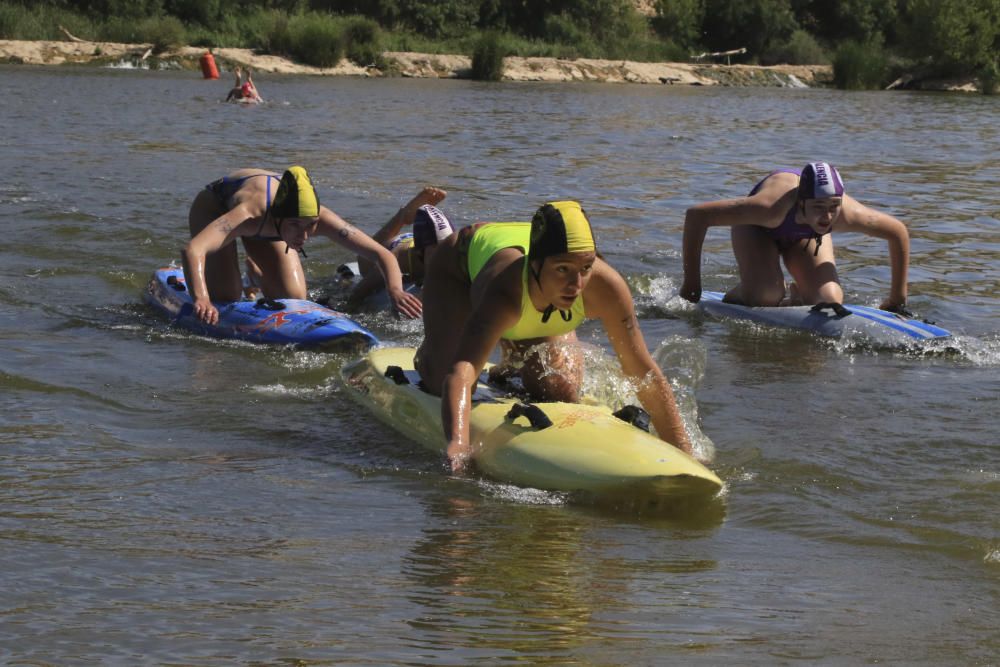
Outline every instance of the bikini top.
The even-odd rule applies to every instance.
[[[281,241],[281,236],[262,236],[261,231],[267,220],[267,214],[272,202],[272,180],[281,182],[279,177],[268,174],[254,174],[237,178],[224,177],[213,182],[206,186],[206,189],[215,195],[224,208],[231,209],[231,199],[242,187],[245,182],[251,178],[263,176],[267,178],[265,215],[263,216],[255,234],[246,238],[268,241]]]
[[[538,311],[532,303],[529,292],[529,282],[531,278],[527,256],[525,256],[522,277],[521,311],[519,321],[500,336],[507,340],[520,340],[559,336],[574,330],[585,320],[583,296],[579,295],[569,310],[559,310],[551,306],[543,312]],[[530,223],[488,223],[477,226],[470,242],[468,252],[468,273],[472,280],[495,253],[505,248],[516,247],[526,252],[530,241]]]

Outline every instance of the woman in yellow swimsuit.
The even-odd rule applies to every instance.
[[[481,223],[467,227],[440,241],[426,271],[423,294],[425,335],[414,362],[428,391],[442,396],[442,420],[448,442],[447,453],[453,471],[463,469],[470,455],[469,416],[472,390],[483,368],[498,342],[503,352],[500,374],[517,366],[526,391],[537,400],[576,402],[582,379],[582,353],[573,345],[536,346],[540,343],[576,343],[575,330],[586,317],[600,319],[625,373],[637,386],[637,394],[661,438],[690,454],[692,450],[669,384],[645,347],[627,282],[599,256],[588,219],[577,202],[559,201],[542,205],[530,223]]]

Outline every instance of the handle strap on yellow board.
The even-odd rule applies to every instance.
[[[553,425],[551,419],[538,406],[528,403],[524,403],[518,402],[513,405],[505,417],[505,419],[514,420],[522,416],[526,417],[529,421],[532,427],[541,430]]]

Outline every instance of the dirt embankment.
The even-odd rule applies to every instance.
[[[652,63],[582,59],[570,60],[534,57],[509,57],[505,60],[504,81],[579,81],[659,84],[803,87],[828,84],[832,73],[828,66],[758,66],[673,63]],[[133,65],[160,68],[198,69],[198,60],[205,50],[193,47],[185,47],[153,56],[149,45],[80,41],[26,41],[0,40],[0,62],[39,65],[86,64],[104,65],[125,62]],[[249,66],[256,72],[337,76],[393,76],[435,78],[468,78],[471,70],[470,57],[460,55],[434,55],[405,52],[388,52],[384,54],[389,66],[384,70],[361,67],[345,60],[330,69],[298,64],[281,57],[257,54],[248,49],[220,48],[212,51],[220,69],[227,70],[236,65]]]
[[[535,57],[509,57],[505,59],[504,80],[517,81],[592,81],[596,82],[694,85],[745,85],[799,87],[828,84],[832,74],[829,66],[781,66],[765,67],[678,63],[651,63],[631,61],[612,61],[579,58],[571,60]],[[398,63],[402,76],[426,76],[467,77],[472,64],[467,56],[449,56],[391,52],[385,56]]]
[[[790,65],[763,66],[619,61],[530,57],[507,57],[505,61],[504,80],[556,82],[565,81],[659,84],[788,87],[819,87],[832,85],[832,68],[825,65],[794,66]],[[205,52],[204,48],[184,47],[154,56],[149,44],[129,44],[82,41],[28,41],[0,40],[0,64],[60,65],[69,64],[109,65],[122,63],[154,69],[199,69],[199,59]],[[358,66],[346,60],[331,68],[320,68],[299,64],[278,56],[260,55],[248,49],[221,48],[212,50],[219,69],[224,72],[240,65],[264,73],[333,76],[396,76],[420,78],[470,78],[471,58],[461,55],[437,55],[407,52],[386,52],[384,56],[388,66],[383,70]],[[922,79],[906,76],[893,83],[889,88],[974,92],[978,90],[977,82],[971,78],[948,80]]]

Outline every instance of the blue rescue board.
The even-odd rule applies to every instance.
[[[355,345],[369,347],[379,343],[375,335],[343,314],[311,301],[298,299],[250,300],[214,304],[220,313],[217,325],[207,325],[194,316],[192,300],[186,286],[182,268],[166,267],[157,270],[149,282],[145,294],[145,301],[167,316],[176,324],[197,333],[219,338],[238,339],[253,342],[308,346]]]
[[[901,343],[944,338],[952,335],[949,331],[930,323],[871,307],[851,304],[842,304],[846,312],[838,313],[828,306],[751,307],[723,302],[724,293],[704,290],[699,305],[702,310],[714,316],[747,320],[773,325],[807,330],[823,336],[836,337],[863,335],[881,343]]]

